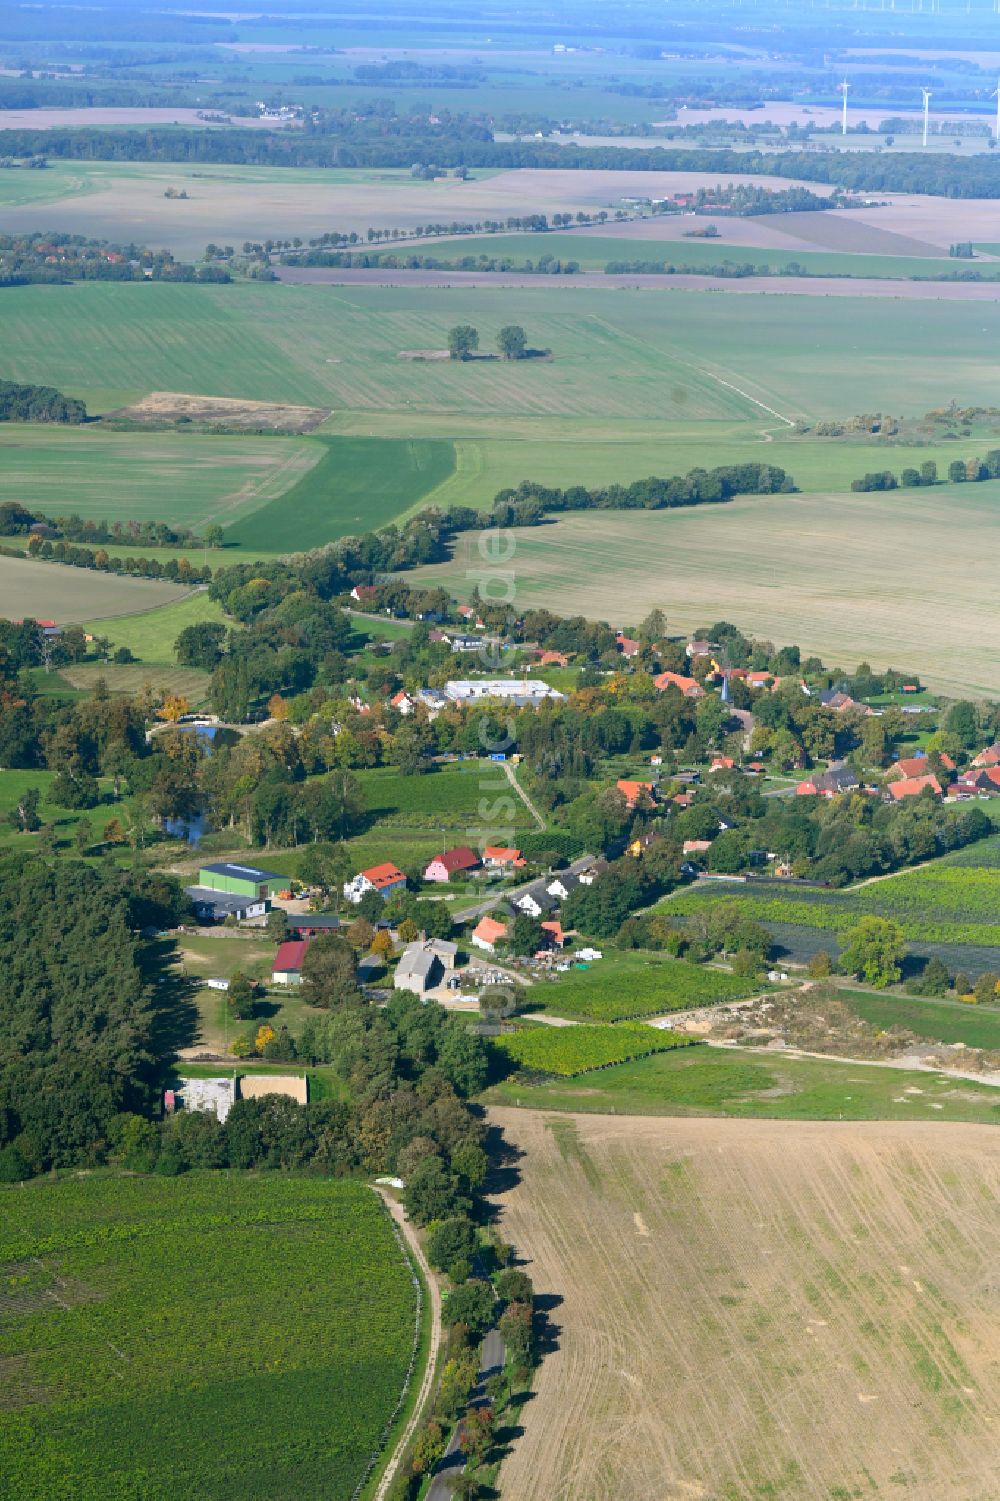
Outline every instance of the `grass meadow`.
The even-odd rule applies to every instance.
[[[0,608],[7,619],[19,619],[27,617],[58,620],[61,624],[82,623],[93,617],[119,621],[184,599],[191,594],[190,586],[163,581],[105,574],[55,563],[0,557]]]
[[[512,791],[502,769],[481,760],[451,764],[417,777],[405,776],[388,767],[356,772],[364,792],[368,813],[385,831],[397,827],[431,834],[438,829],[447,833],[449,844],[474,844],[482,826],[485,831],[500,826],[516,829],[534,829],[534,821],[522,801]]]
[[[947,1076],[864,1064],[766,1055],[739,1048],[711,1048],[700,1044],[678,1051],[661,1053],[603,1069],[598,1076],[569,1084],[557,1079],[528,1084],[514,1080],[495,1085],[484,1096],[485,1102],[542,1110],[656,1116],[717,1116],[804,1121],[935,1120],[1000,1124],[1000,1089]]]
[[[646,953],[609,951],[591,969],[571,971],[550,982],[538,982],[530,990],[531,1009],[543,1009],[552,1015],[594,1022],[617,1022],[735,1000],[758,992],[762,985],[732,975],[724,971]]]
[[[87,631],[93,634],[108,637],[112,650],[123,645],[127,646],[139,660],[140,666],[176,667],[174,644],[178,635],[187,626],[207,621],[223,622],[225,618],[221,606],[209,598],[206,590],[197,590],[163,606],[132,615],[126,619],[112,618],[95,618],[85,623]]]
[[[100,1176],[0,1190],[1,1355],[5,1376],[0,1418],[0,1459],[7,1501],[132,1501],[139,1491],[151,1501],[198,1495],[229,1501],[306,1493],[349,1501],[399,1399],[414,1342],[414,1285],[383,1208],[363,1184],[269,1175],[193,1173],[180,1178]]]

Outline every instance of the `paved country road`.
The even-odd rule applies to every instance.
[[[452,1501],[452,1481],[463,1469],[465,1461],[459,1445],[460,1424],[456,1424],[443,1457],[427,1493],[426,1501]],[[472,1407],[484,1400],[483,1383],[490,1376],[502,1370],[505,1358],[504,1342],[496,1328],[489,1330],[483,1341],[477,1387],[470,1401]]]

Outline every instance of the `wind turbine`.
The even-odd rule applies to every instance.
[[[997,98],[997,114],[995,132],[996,139],[1000,142],[1000,80],[998,80],[998,88],[991,97]]]
[[[842,133],[845,137],[848,132],[848,92],[851,86],[846,77],[839,86],[843,98],[842,121]],[[1000,97],[998,97],[998,116],[1000,116]]]
[[[921,92],[923,97],[923,145],[926,149],[928,142],[929,116],[929,103],[931,96],[931,91],[926,88],[922,88]]]

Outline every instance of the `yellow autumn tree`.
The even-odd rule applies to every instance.
[[[394,948],[391,936],[387,930],[379,929],[374,935],[371,945],[371,953],[382,959],[388,958],[393,952]]]
[[[275,1030],[269,1025],[265,1023],[259,1027],[256,1036],[254,1046],[257,1053],[262,1055],[265,1047],[276,1035]]]
[[[160,718],[171,723],[177,722],[183,715],[190,713],[190,706],[188,700],[182,695],[167,695],[157,713]]]

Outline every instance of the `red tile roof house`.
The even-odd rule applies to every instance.
[[[898,760],[888,769],[887,775],[890,779],[903,778],[910,779],[920,777],[930,773],[930,762],[926,756],[917,756]],[[950,771],[955,771],[955,762],[943,752],[939,758],[943,767]]]
[[[921,795],[926,789],[930,789],[936,796],[942,796],[942,788],[936,776],[931,774],[922,776],[912,777],[890,783],[888,789],[893,799],[899,801],[909,797]]]
[[[485,866],[493,868],[501,868],[508,865],[514,868],[522,868],[527,864],[520,850],[512,847],[504,847],[484,846],[482,853],[482,859]]]
[[[542,650],[537,657],[537,665],[542,667],[547,666],[557,666],[565,669],[571,664],[569,655],[553,650]]]
[[[471,944],[490,953],[494,953],[496,944],[507,937],[507,925],[485,915],[479,922],[471,935]]]
[[[351,591],[350,597],[360,603],[365,603],[373,601],[377,594],[377,588],[372,585],[357,585]]]
[[[467,847],[459,847],[444,852],[431,860],[424,872],[424,880],[436,882],[448,882],[452,876],[478,868],[481,863],[480,857]]]
[[[687,840],[683,842],[682,853],[685,855],[705,853],[711,849],[712,840]]]
[[[735,768],[735,762],[733,758],[719,755],[713,758],[709,770],[713,772],[721,770],[729,770]]]
[[[559,949],[563,948],[569,936],[563,929],[558,918],[553,920],[543,921],[540,925],[542,930],[547,936],[546,943]]]
[[[372,890],[377,891],[383,898],[387,898],[394,890],[406,888],[406,875],[389,861],[358,873],[343,886],[344,897],[350,902],[356,905],[360,903],[366,892]]]
[[[622,793],[630,810],[640,806],[652,806],[655,800],[655,792],[654,783],[648,782],[619,779],[616,784],[617,790]]]
[[[272,983],[289,986],[301,984],[301,974],[302,962],[312,939],[303,939],[286,941],[279,946],[272,968]]]
[[[1000,765],[1000,743],[996,743],[982,750],[971,762],[972,767],[994,767]]]
[[[654,685],[659,691],[664,691],[672,686],[677,688],[685,697],[694,698],[704,696],[705,690],[694,678],[667,671],[660,674],[654,679]]]
[[[621,655],[628,659],[638,655],[641,649],[641,643],[637,640],[618,633],[616,636],[616,645]]]

